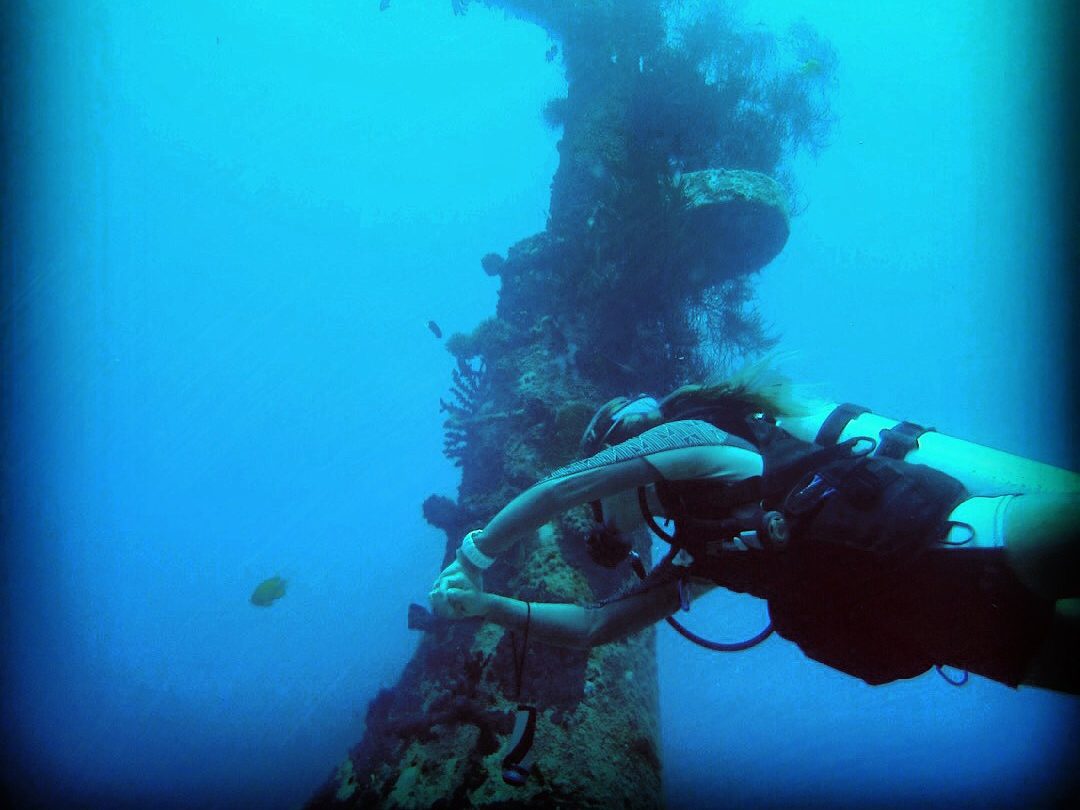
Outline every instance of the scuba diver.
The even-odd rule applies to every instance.
[[[879,417],[858,406],[804,402],[766,360],[748,366],[727,381],[681,387],[660,401],[648,396],[615,398],[596,412],[581,441],[583,459],[557,470],[512,500],[482,528],[467,533],[454,560],[438,577],[429,596],[435,615],[453,619],[480,617],[556,645],[584,648],[609,642],[665,619],[690,638],[715,649],[744,649],[775,632],[798,645],[808,657],[875,685],[894,681],[948,666],[1016,687],[1023,684],[1080,694],[1080,475],[958,440],[913,424]],[[481,574],[518,539],[569,508],[589,503],[596,523],[587,543],[593,559],[610,567],[629,557],[643,580],[621,594],[592,606],[527,602],[483,591]],[[739,645],[713,644],[684,631],[670,616],[717,586],[767,599],[771,624],[754,639]],[[647,576],[627,536],[644,524],[671,546],[663,560]],[[671,534],[661,527],[661,518],[674,524]]]

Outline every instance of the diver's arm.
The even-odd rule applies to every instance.
[[[522,492],[501,509],[481,531],[472,535],[472,541],[476,549],[485,557],[494,558],[513,545],[516,540],[528,532],[536,530],[562,512],[586,502],[653,483],[659,478],[657,471],[641,457],[564,478],[547,479]],[[441,573],[435,585],[461,572],[479,584],[483,571],[459,548],[456,557]]]
[[[660,479],[677,480],[705,477],[729,477],[736,480],[761,473],[761,457],[750,450],[719,444],[704,444],[646,454],[569,475],[551,477],[531,487],[516,497],[495,516],[474,540],[477,547],[486,556],[495,557],[511,546],[520,535],[537,529],[560,513],[578,505],[655,483]],[[647,442],[649,433],[666,429],[671,425],[652,429],[642,436],[624,443]]]
[[[494,562],[494,558],[511,546],[524,533],[538,529],[561,512],[592,499],[619,492],[626,488],[641,486],[655,480],[656,474],[643,459],[633,459],[626,462],[564,479],[549,479],[534,485],[517,496],[494,516],[483,529],[469,534],[458,549],[455,558],[440,573],[434,585],[436,590],[455,577],[465,575],[480,588],[484,569]],[[587,478],[591,486],[580,486],[580,478]],[[486,564],[474,560],[477,551]],[[471,555],[466,547],[471,543],[474,551]],[[604,493],[590,496],[589,492]]]
[[[530,637],[553,645],[581,649],[590,647],[589,640],[592,636],[593,620],[589,610],[579,605],[556,603],[527,602],[495,594],[483,593],[482,598],[483,607],[481,615],[487,620],[516,631],[524,631],[528,619]]]
[[[523,631],[528,620],[530,637],[553,645],[582,649],[609,643],[645,628],[674,613],[681,606],[677,581],[669,581],[648,590],[633,594],[597,607],[584,607],[570,604],[529,602],[527,607],[524,601],[490,593],[478,593],[478,614],[488,620],[514,630]]]
[[[561,513],[575,506],[631,489],[655,483],[659,476],[656,470],[643,457],[634,459],[563,478],[545,480],[529,488],[513,499],[491,519],[476,542],[483,553],[493,557],[498,556],[513,544],[517,538],[540,527]]]
[[[508,628],[523,631],[528,622],[530,636],[550,644],[581,649],[608,643],[640,630],[674,613],[680,607],[679,580],[673,569],[658,569],[634,590],[623,596],[596,607],[584,607],[574,604],[529,602],[484,592],[465,573],[457,573],[442,579],[429,594],[435,614],[448,618],[480,617]],[[693,580],[690,586],[695,597],[715,587],[711,582]]]

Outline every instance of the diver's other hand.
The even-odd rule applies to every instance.
[[[483,590],[482,571],[464,560],[460,554],[438,576],[429,595],[433,613],[442,618],[454,619],[482,615],[483,607]]]
[[[483,579],[481,570],[458,558],[452,561],[439,575],[433,585],[433,592],[439,589],[442,583],[454,583],[454,587],[459,587],[462,580],[466,580],[477,590],[483,590]]]
[[[459,619],[484,615],[486,610],[486,595],[471,578],[460,572],[449,575],[443,573],[428,596],[434,613],[438,617],[450,619]]]

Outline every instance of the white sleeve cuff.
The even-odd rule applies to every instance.
[[[475,539],[483,534],[482,530],[478,529],[469,532],[465,537],[461,544],[460,551],[465,558],[473,565],[480,570],[485,570],[495,563],[495,558],[489,556],[485,554],[476,546]]]

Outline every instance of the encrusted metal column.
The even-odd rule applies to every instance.
[[[484,272],[502,277],[497,311],[470,334],[455,334],[446,343],[457,363],[445,401],[446,452],[463,471],[456,499],[434,494],[423,504],[425,518],[446,533],[446,549],[426,577],[450,561],[465,531],[481,525],[516,494],[576,455],[580,435],[596,406],[614,394],[665,390],[700,375],[725,354],[761,348],[768,343],[751,306],[748,277],[780,252],[788,236],[788,192],[774,177],[783,155],[821,135],[828,113],[817,93],[830,68],[828,47],[804,32],[803,45],[819,47],[814,70],[768,66],[777,44],[746,28],[723,5],[694,20],[668,18],[662,0],[575,2],[571,0],[491,1],[534,21],[550,32],[567,72],[568,96],[550,101],[544,115],[563,131],[547,229],[479,262]],[[466,621],[431,626],[395,687],[380,692],[369,708],[364,736],[308,807],[658,807],[662,802],[654,629],[590,651],[566,650],[531,642],[522,672],[521,699],[539,707],[534,767],[526,786],[513,787],[503,782],[500,767],[516,708],[515,650],[523,640],[495,625]],[[534,601],[594,602],[631,582],[627,566],[608,571],[586,559],[583,540],[590,518],[577,509],[523,540],[485,575],[486,589]]]

